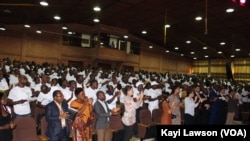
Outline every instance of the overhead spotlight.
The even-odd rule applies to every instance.
[[[5,29],[6,31],[5,25],[0,25],[0,30],[4,31]]]
[[[167,53],[169,53],[169,50],[164,51]]]
[[[96,23],[100,22],[101,21],[97,18],[96,18],[92,20]]]
[[[147,34],[147,31],[143,30],[141,33],[143,34]]]
[[[207,58],[210,56],[206,55],[203,57]]]
[[[241,50],[240,48],[236,48],[235,51],[238,52]]]
[[[153,48],[152,44],[151,46],[150,44],[149,48]]]
[[[0,28],[1,31],[5,31],[6,29],[4,25],[1,25]]]
[[[222,51],[218,51],[218,54],[222,54]]]
[[[96,6],[92,9],[97,12],[101,11],[101,8],[98,6]]]
[[[25,24],[24,26],[25,28],[29,28],[32,27],[28,24]]]
[[[225,45],[227,43],[223,42],[220,42],[220,45]]]
[[[68,29],[67,26],[62,26],[63,31],[64,30],[67,30]]]
[[[179,54],[182,56],[184,56],[184,54]]]
[[[129,37],[126,35],[122,36],[126,39]]]
[[[188,40],[187,39],[186,44],[190,44],[191,42],[192,41]]]
[[[208,48],[205,46],[204,45],[203,50],[206,50]]]
[[[179,47],[176,47],[173,49],[178,50],[179,50]]]
[[[42,31],[38,29],[37,28],[36,33],[41,34],[42,32]]]
[[[55,20],[60,20],[62,18],[60,16],[56,15],[54,17]]]
[[[40,3],[41,6],[48,6],[49,5],[47,1],[45,0],[41,0]]]
[[[200,16],[198,16],[194,19],[197,21],[203,20],[202,19],[202,17]]]
[[[233,8],[230,8],[226,9],[227,14],[228,13],[230,13],[234,12],[234,9]]]
[[[196,60],[198,58],[194,57],[193,59]]]
[[[166,24],[165,27],[166,28],[170,28],[171,27],[170,24]]]

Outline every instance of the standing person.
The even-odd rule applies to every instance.
[[[0,111],[1,109],[0,116],[0,141],[12,141],[12,129],[16,128],[15,127],[15,125],[12,121],[12,117],[10,107],[6,106],[7,100],[7,99],[3,92],[0,92]]]
[[[124,88],[124,92],[126,96],[124,99],[125,112],[124,113],[122,117],[122,121],[124,125],[124,131],[125,129],[124,136],[124,140],[122,141],[129,141],[133,134],[134,129],[134,125],[136,121],[136,110],[140,105],[143,99],[144,94],[142,90],[141,92],[137,101],[137,102],[134,101],[132,95],[133,97],[133,93],[134,95],[133,87],[129,85],[128,85]]]
[[[162,109],[161,122],[159,123],[166,125],[171,125],[172,123],[172,119],[171,115],[172,111],[171,110],[171,106],[169,104],[169,98],[170,94],[167,92],[169,94],[163,95],[162,99],[159,103],[159,108]]]
[[[90,80],[89,84],[90,82],[90,86],[88,88],[84,89],[85,93],[85,94],[88,98],[92,98],[93,99],[93,103],[92,104],[94,104],[94,102],[95,102],[97,98],[96,99],[96,94],[98,90],[98,81],[94,79]]]
[[[76,99],[71,102],[70,107],[73,109],[77,110],[77,112],[76,116],[74,120],[73,127],[75,128],[75,132],[74,137],[75,141],[92,141],[92,126],[94,117],[93,116],[93,109],[92,102],[93,104],[93,99],[86,97],[83,88],[77,88],[76,87],[75,92]]]
[[[53,99],[55,100],[46,105],[45,110],[45,115],[47,123],[48,123],[46,135],[49,139],[49,141],[69,141],[69,121],[67,118],[69,117],[68,110],[68,105],[66,101],[65,102],[62,92],[59,90],[57,90],[53,92]]]
[[[199,97],[195,96],[194,91],[190,91],[189,93],[188,91],[188,95],[189,96],[185,97],[184,101],[185,105],[184,114],[184,123],[185,125],[189,125],[196,124],[195,121],[195,108],[199,105],[198,98]]]
[[[236,93],[235,90],[231,89],[229,90],[229,94],[226,98],[227,104],[227,112],[226,125],[232,125],[234,120],[235,113],[237,109],[238,99],[236,99],[235,94]]]
[[[26,87],[27,82],[27,78],[23,75],[19,75],[18,79],[18,83],[17,86],[16,86],[10,90],[10,92],[8,96],[8,102],[11,104],[9,105],[13,105],[14,114],[14,118],[27,116],[31,116],[31,109],[29,101],[30,97],[31,99],[32,93],[31,88],[27,86]]]
[[[9,91],[9,86],[7,81],[5,77],[4,76],[3,70],[0,69],[0,91],[6,91],[6,93],[8,89]]]
[[[119,109],[117,108],[113,108],[111,111],[108,106],[106,101],[105,103],[106,98],[104,92],[100,91],[98,91],[96,95],[97,96],[97,100],[94,105],[94,109],[96,117],[95,128],[97,133],[97,137],[98,141],[111,141],[112,139],[112,132],[110,128],[110,119],[111,113],[115,114],[119,114],[117,113]]]
[[[172,113],[174,116],[174,118],[172,118],[172,125],[181,125],[181,113],[180,109],[181,103],[179,94],[180,92],[180,87],[178,86],[174,86],[172,90],[171,94],[169,98],[169,103],[172,107]]]

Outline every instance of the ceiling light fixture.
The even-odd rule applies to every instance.
[[[202,17],[200,16],[198,16],[194,19],[197,21],[201,21],[202,19]]]
[[[176,50],[177,50],[180,48],[178,47],[173,48]]]
[[[193,59],[196,60],[198,58],[194,57]]]
[[[241,49],[240,48],[236,48],[235,51],[239,52]]]
[[[184,54],[179,54],[182,56],[184,56]]]
[[[205,46],[204,45],[203,50],[206,50],[208,48]]]
[[[222,54],[222,51],[218,51],[218,54]]]
[[[97,18],[96,18],[92,20],[96,23],[100,22],[101,21]]]
[[[151,44],[149,47],[150,49],[154,47],[152,46]]]
[[[129,37],[126,35],[122,36],[126,39]]]
[[[191,42],[192,41],[188,40],[187,39],[186,44],[190,44]]]
[[[190,54],[195,54],[195,52],[190,52]]]
[[[64,30],[67,30],[68,29],[67,26],[62,26],[63,31]]]
[[[210,56],[206,55],[203,57],[207,58]]]
[[[141,33],[143,34],[147,34],[147,31],[143,30]]]
[[[0,28],[1,31],[5,31],[6,29],[4,25],[1,25]]]
[[[220,42],[220,45],[225,45],[227,43],[223,42]]]
[[[32,27],[28,24],[25,24],[24,26],[25,28],[29,28]]]
[[[38,29],[37,28],[36,33],[41,34],[42,32],[42,31]]]
[[[169,53],[169,50],[164,51],[167,53]]]
[[[96,6],[92,9],[96,12],[102,11],[100,10],[102,9],[98,6]]]
[[[234,55],[229,56],[232,58],[233,58],[236,56]]]
[[[234,12],[234,9],[233,8],[230,8],[226,9],[227,14],[228,13],[230,13]]]
[[[55,20],[60,20],[62,18],[60,16],[56,15],[54,17]]]
[[[170,28],[171,27],[170,24],[166,24],[165,27],[166,28]]]
[[[47,1],[45,0],[41,0],[40,3],[41,6],[48,6],[49,5]]]

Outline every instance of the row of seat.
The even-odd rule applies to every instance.
[[[39,135],[37,133],[37,125],[36,121],[34,117],[19,117],[14,120],[14,123],[18,126],[13,131],[13,141],[47,141],[48,139],[45,134],[46,133],[47,123],[44,116],[41,120],[40,127],[41,131]],[[151,116],[151,112],[147,109],[142,109],[140,112],[140,123],[138,123],[139,133],[138,131],[138,136],[142,139],[150,138],[155,137],[156,133],[155,125],[159,122],[159,119],[161,112],[160,110],[155,110],[153,113],[153,119]],[[124,126],[121,120],[121,115],[119,114],[117,115],[109,117],[111,121],[110,126],[113,133],[113,137],[112,141],[120,141],[123,139],[124,133]],[[97,141],[97,136],[94,130],[93,131],[93,141]]]

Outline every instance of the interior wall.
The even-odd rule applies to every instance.
[[[67,65],[69,61],[81,61],[85,66],[89,65],[96,66],[98,62],[106,62],[110,63],[112,67],[120,68],[124,65],[125,66],[133,66],[135,71],[143,70],[151,72],[161,72],[190,73],[192,66],[192,60],[188,60],[179,56],[168,54],[161,50],[163,48],[157,47],[155,44],[153,50],[148,49],[148,45],[151,44],[143,40],[128,34],[130,38],[134,38],[135,41],[140,41],[141,45],[141,50],[140,55],[134,55],[126,53],[126,51],[121,51],[112,49],[102,48],[85,48],[70,46],[66,46],[62,44],[62,34],[53,34],[47,32],[40,34],[38,34],[30,30],[26,30],[19,26],[18,28],[12,28],[18,30],[12,30],[8,31],[0,32],[0,48],[1,50],[0,54],[1,58],[9,57],[11,60],[16,59],[22,61],[34,61],[39,64],[46,62],[50,63],[55,64],[61,63]],[[60,24],[57,28],[54,24],[51,28],[55,32],[61,33]],[[50,26],[46,25],[46,30],[50,30]],[[90,33],[90,29],[89,27],[85,29]],[[75,27],[79,28],[82,27],[78,25]],[[108,30],[109,26],[104,29]],[[120,31],[116,29],[116,33]],[[122,34],[125,30],[121,30]],[[84,28],[86,27],[84,26],[80,29]]]
[[[200,60],[194,61],[193,67],[194,73],[203,75],[207,75],[208,74],[214,77],[220,78],[222,80],[227,80],[226,64],[227,62],[226,60],[222,60],[215,59],[211,60]],[[250,58],[239,58],[232,60],[231,65],[232,72],[234,80],[238,82],[250,82]]]

